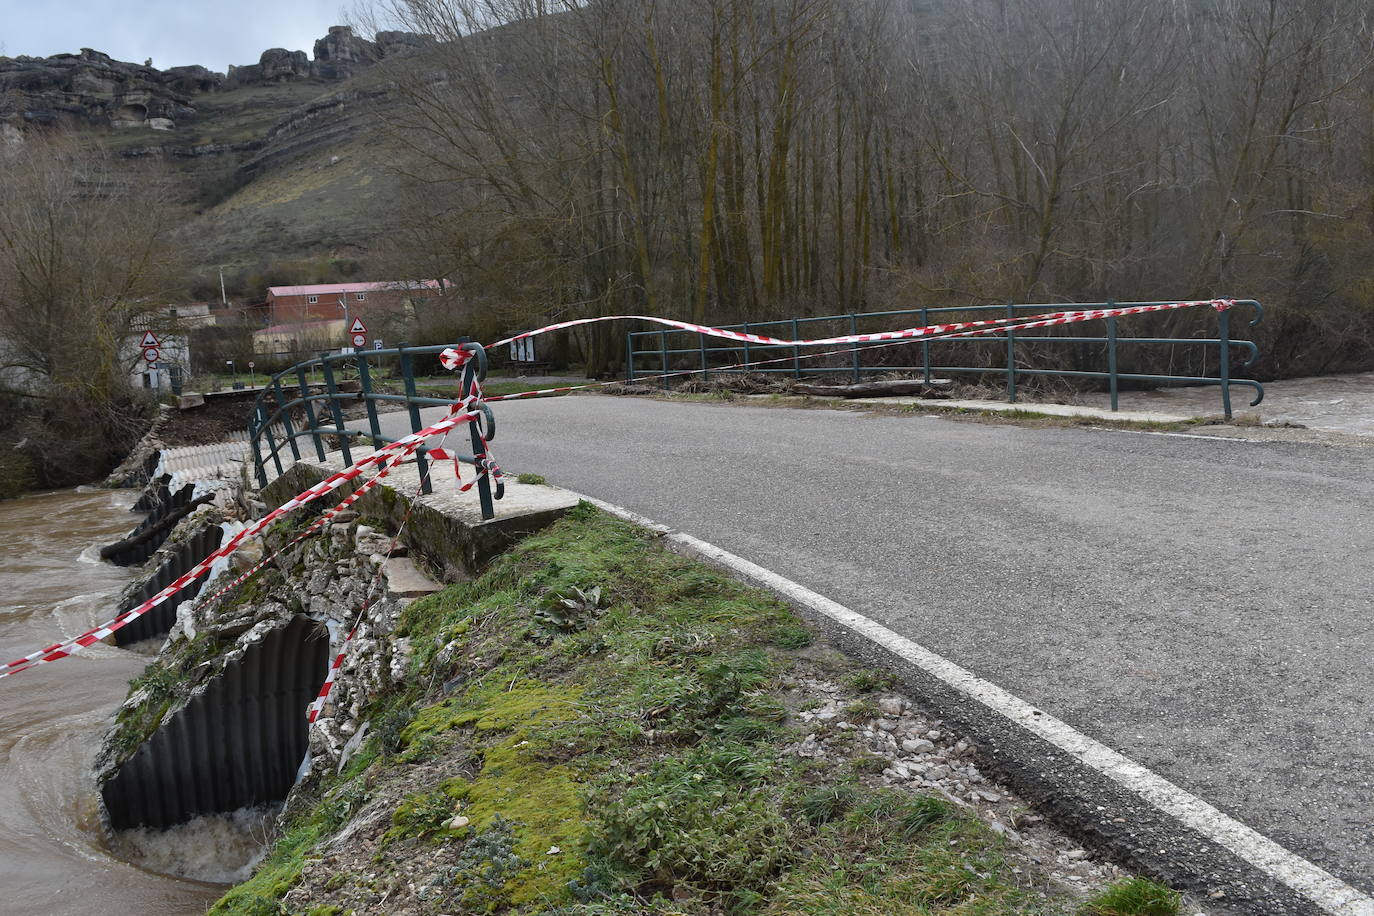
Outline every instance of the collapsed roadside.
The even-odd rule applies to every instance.
[[[977,749],[893,691],[892,677],[854,662],[820,640],[776,599],[666,551],[649,532],[614,520],[585,505],[498,559],[476,580],[394,608],[394,634],[357,647],[311,735],[309,774],[291,792],[271,853],[251,879],[227,893],[216,913],[358,913],[534,912],[581,913],[1178,913],[1177,895],[1098,862],[979,771]],[[324,532],[331,543],[358,538],[357,521]],[[362,519],[365,538],[381,521]]]

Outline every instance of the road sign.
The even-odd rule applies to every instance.
[[[367,329],[360,317],[355,317],[349,329],[349,333],[353,335],[367,335]]]
[[[140,347],[145,349],[150,348],[155,348],[160,346],[160,340],[150,329],[143,334],[140,343]]]
[[[365,334],[359,333],[353,335],[352,340],[354,347],[365,347],[367,341]]]
[[[160,351],[157,346],[145,346],[143,349],[143,359],[150,364],[157,362],[160,358]]]
[[[373,349],[379,351],[383,349],[383,342],[380,338],[373,341]]]

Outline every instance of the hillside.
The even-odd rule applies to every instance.
[[[203,282],[217,272],[317,257],[350,256],[366,251],[376,230],[376,207],[397,192],[395,177],[387,170],[375,107],[386,99],[385,83],[369,74],[373,64],[389,54],[401,53],[423,40],[407,33],[381,33],[388,41],[370,42],[354,37],[346,27],[336,27],[316,44],[314,59],[280,49],[266,50],[258,64],[230,69],[228,76],[197,68],[157,69],[118,61],[93,50],[43,59],[0,57],[0,132],[12,142],[34,128],[62,128],[130,163],[158,162],[172,205],[181,211],[177,236],[192,275]]]

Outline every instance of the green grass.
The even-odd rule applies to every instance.
[[[1176,916],[1180,913],[1181,896],[1166,886],[1144,878],[1130,878],[1118,882],[1091,900],[1083,909],[1084,916]]]
[[[863,766],[806,761],[787,750],[801,735],[788,726],[787,687],[796,677],[817,675],[868,690],[883,688],[885,679],[833,653],[816,662],[809,632],[780,601],[667,551],[648,532],[611,519],[584,503],[560,522],[520,543],[473,582],[452,586],[406,607],[397,630],[415,647],[406,681],[367,710],[372,735],[344,773],[312,788],[320,803],[306,806],[253,878],[221,899],[216,914],[264,912],[299,880],[309,850],[390,782],[421,771],[443,774],[396,797],[384,845],[365,878],[342,869],[325,889],[311,886],[312,901],[339,905],[362,896],[420,849],[448,863],[435,905],[445,912],[596,914],[834,914],[847,913],[1072,914],[1080,903],[1034,887],[1003,859],[1003,838],[942,800],[866,785]]]

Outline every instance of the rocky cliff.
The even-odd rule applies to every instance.
[[[250,87],[298,81],[339,82],[351,78],[386,57],[431,44],[433,37],[401,32],[379,32],[374,42],[358,37],[348,26],[334,26],[314,44],[313,61],[304,51],[276,48],[265,50],[256,64],[230,68],[227,76],[196,65],[163,69],[116,60],[98,51],[83,48],[79,54],[61,54],[48,57],[0,57],[0,124],[10,127],[6,135],[13,138],[13,130],[37,127],[141,127],[171,131],[199,116],[198,97]]]

